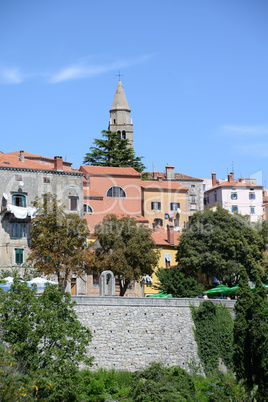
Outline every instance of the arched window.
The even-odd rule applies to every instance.
[[[126,131],[124,130],[123,129],[121,137],[122,139],[126,139]]]
[[[93,210],[90,205],[86,204],[84,204],[84,213],[87,214],[93,214]]]
[[[125,192],[121,187],[117,186],[113,186],[112,188],[111,186],[107,192],[107,197],[118,198],[124,198],[126,197],[126,193]]]
[[[118,129],[117,133],[120,134],[121,137],[121,131],[119,130]]]
[[[15,194],[13,195],[12,196],[12,204],[19,207],[26,207],[26,196],[22,194]]]

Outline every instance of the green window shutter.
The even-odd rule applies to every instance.
[[[23,262],[23,249],[15,249],[15,263],[18,264],[22,264]]]

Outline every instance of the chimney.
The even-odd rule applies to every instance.
[[[234,181],[234,172],[232,172],[231,171],[230,176],[231,181]]]
[[[22,149],[20,152],[19,160],[22,162],[24,162],[24,152]]]
[[[173,180],[175,179],[174,166],[166,166],[166,179],[169,180]]]
[[[172,246],[174,246],[174,226],[168,224],[167,227],[167,237],[168,243]]]
[[[217,183],[216,178],[216,173],[211,173],[212,183],[212,187],[216,186]]]
[[[155,171],[153,173],[153,180],[157,180],[158,173]]]
[[[54,159],[54,169],[58,171],[62,171],[63,169],[63,163],[62,156],[55,156]]]
[[[158,182],[162,182],[163,180],[162,176],[160,175],[158,175],[157,178]]]
[[[228,174],[227,179],[228,177],[228,182],[231,182],[231,174]]]
[[[242,176],[240,179],[239,177],[239,182],[244,182],[242,181],[244,180]]]

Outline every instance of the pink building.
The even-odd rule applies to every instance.
[[[83,191],[84,195],[84,207],[85,219],[87,220],[90,231],[93,232],[94,226],[98,223],[102,221],[104,216],[111,214],[134,216],[139,221],[144,223],[144,219],[141,215],[141,174],[132,168],[110,167],[105,167],[82,165],[79,170],[84,173]]]

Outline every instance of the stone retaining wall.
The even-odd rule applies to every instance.
[[[93,297],[77,296],[72,298],[77,303],[75,308],[78,316],[83,325],[89,327],[92,332],[92,339],[88,351],[89,356],[94,356],[93,368],[120,369],[126,369],[132,371],[148,366],[150,362],[161,361],[167,366],[178,365],[186,369],[190,360],[198,362],[197,347],[194,337],[193,328],[194,324],[191,315],[190,304],[197,305],[201,302],[197,299],[171,299],[149,298],[103,297]],[[234,301],[223,301],[229,308],[233,309]]]

